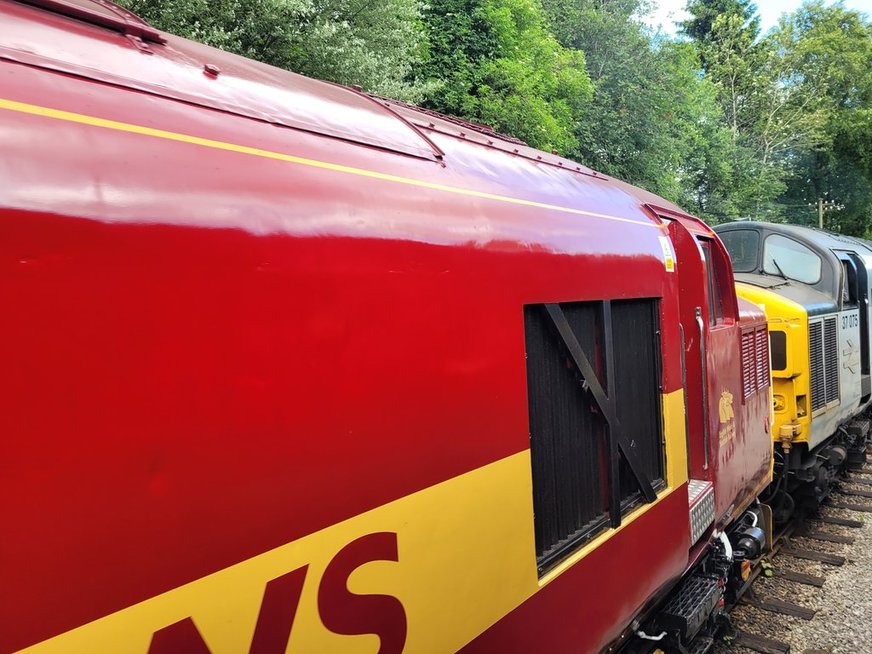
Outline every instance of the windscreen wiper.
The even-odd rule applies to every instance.
[[[780,266],[774,258],[773,257],[772,262],[776,268],[781,277],[786,281],[787,281],[787,277]]]

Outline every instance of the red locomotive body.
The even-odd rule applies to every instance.
[[[763,430],[765,382],[747,397],[742,384],[741,331],[729,263],[712,234],[660,198],[473,126],[271,68],[154,31],[109,3],[0,1],[0,298],[6,310],[0,329],[0,413],[3,417],[0,652],[300,652],[601,651],[676,583],[719,528],[745,509],[769,474],[769,435]],[[721,316],[701,326],[707,346],[691,336],[695,309]],[[720,301],[700,281],[720,265]],[[728,420],[716,420],[720,392],[733,393]],[[690,247],[709,240],[713,258],[707,261]],[[735,426],[731,439],[717,435],[724,422]],[[747,319],[765,325],[761,314],[746,306]],[[712,497],[712,508],[695,512],[694,503]],[[689,509],[688,472],[697,482]],[[587,435],[581,452],[573,429]]]

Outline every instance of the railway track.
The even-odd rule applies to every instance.
[[[716,645],[713,651],[717,654],[842,654],[872,654],[872,643],[833,649],[830,640],[835,630],[846,628],[816,615],[826,613],[828,597],[834,590],[846,595],[845,589],[835,589],[832,578],[851,564],[855,554],[854,548],[864,541],[857,536],[865,534],[868,521],[872,521],[872,469],[871,463],[861,469],[847,472],[816,514],[800,516],[777,534],[771,551],[756,563],[737,603],[730,609],[735,631],[734,637]],[[854,577],[872,578],[872,571]]]

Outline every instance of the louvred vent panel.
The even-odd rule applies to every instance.
[[[769,386],[770,382],[768,339],[766,327],[761,329],[744,331],[741,335],[742,373],[743,383],[743,394],[746,399],[755,393],[765,389]]]

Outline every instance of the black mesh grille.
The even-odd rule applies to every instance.
[[[811,397],[812,411],[816,411],[826,405],[826,400],[824,374],[824,365],[822,324],[819,322],[809,323],[809,341],[810,363],[811,385]]]
[[[527,374],[537,557],[545,558],[572,540],[592,535],[606,524],[607,500],[603,479],[605,474],[604,437],[604,423],[601,416],[594,412],[591,395],[582,391],[582,378],[570,361],[559,338],[554,334],[547,315],[539,305],[525,306],[525,322],[527,357]],[[563,309],[582,347],[589,353],[597,353],[596,336],[599,329],[595,306],[587,304],[566,305]],[[601,363],[591,356],[592,364],[601,368]]]
[[[656,303],[650,300],[612,302],[617,407],[622,426],[649,479],[654,480],[662,479],[661,412],[659,394],[659,339],[654,338],[659,323],[655,314]],[[638,497],[638,488],[625,460],[620,459],[621,501],[635,501]]]
[[[676,629],[688,637],[695,635],[718,603],[723,593],[717,578],[712,578],[694,575],[685,579],[673,597],[657,616],[657,624],[668,629]]]
[[[524,310],[536,549],[540,572],[609,526],[609,426],[543,305],[527,305]],[[614,392],[615,413],[649,481],[662,484],[663,470],[661,435],[659,340],[657,304],[655,300],[611,301]],[[608,387],[608,372],[604,357],[603,302],[584,302],[559,305],[603,389]],[[626,511],[641,499],[638,484],[622,456],[619,471],[620,511]]]

